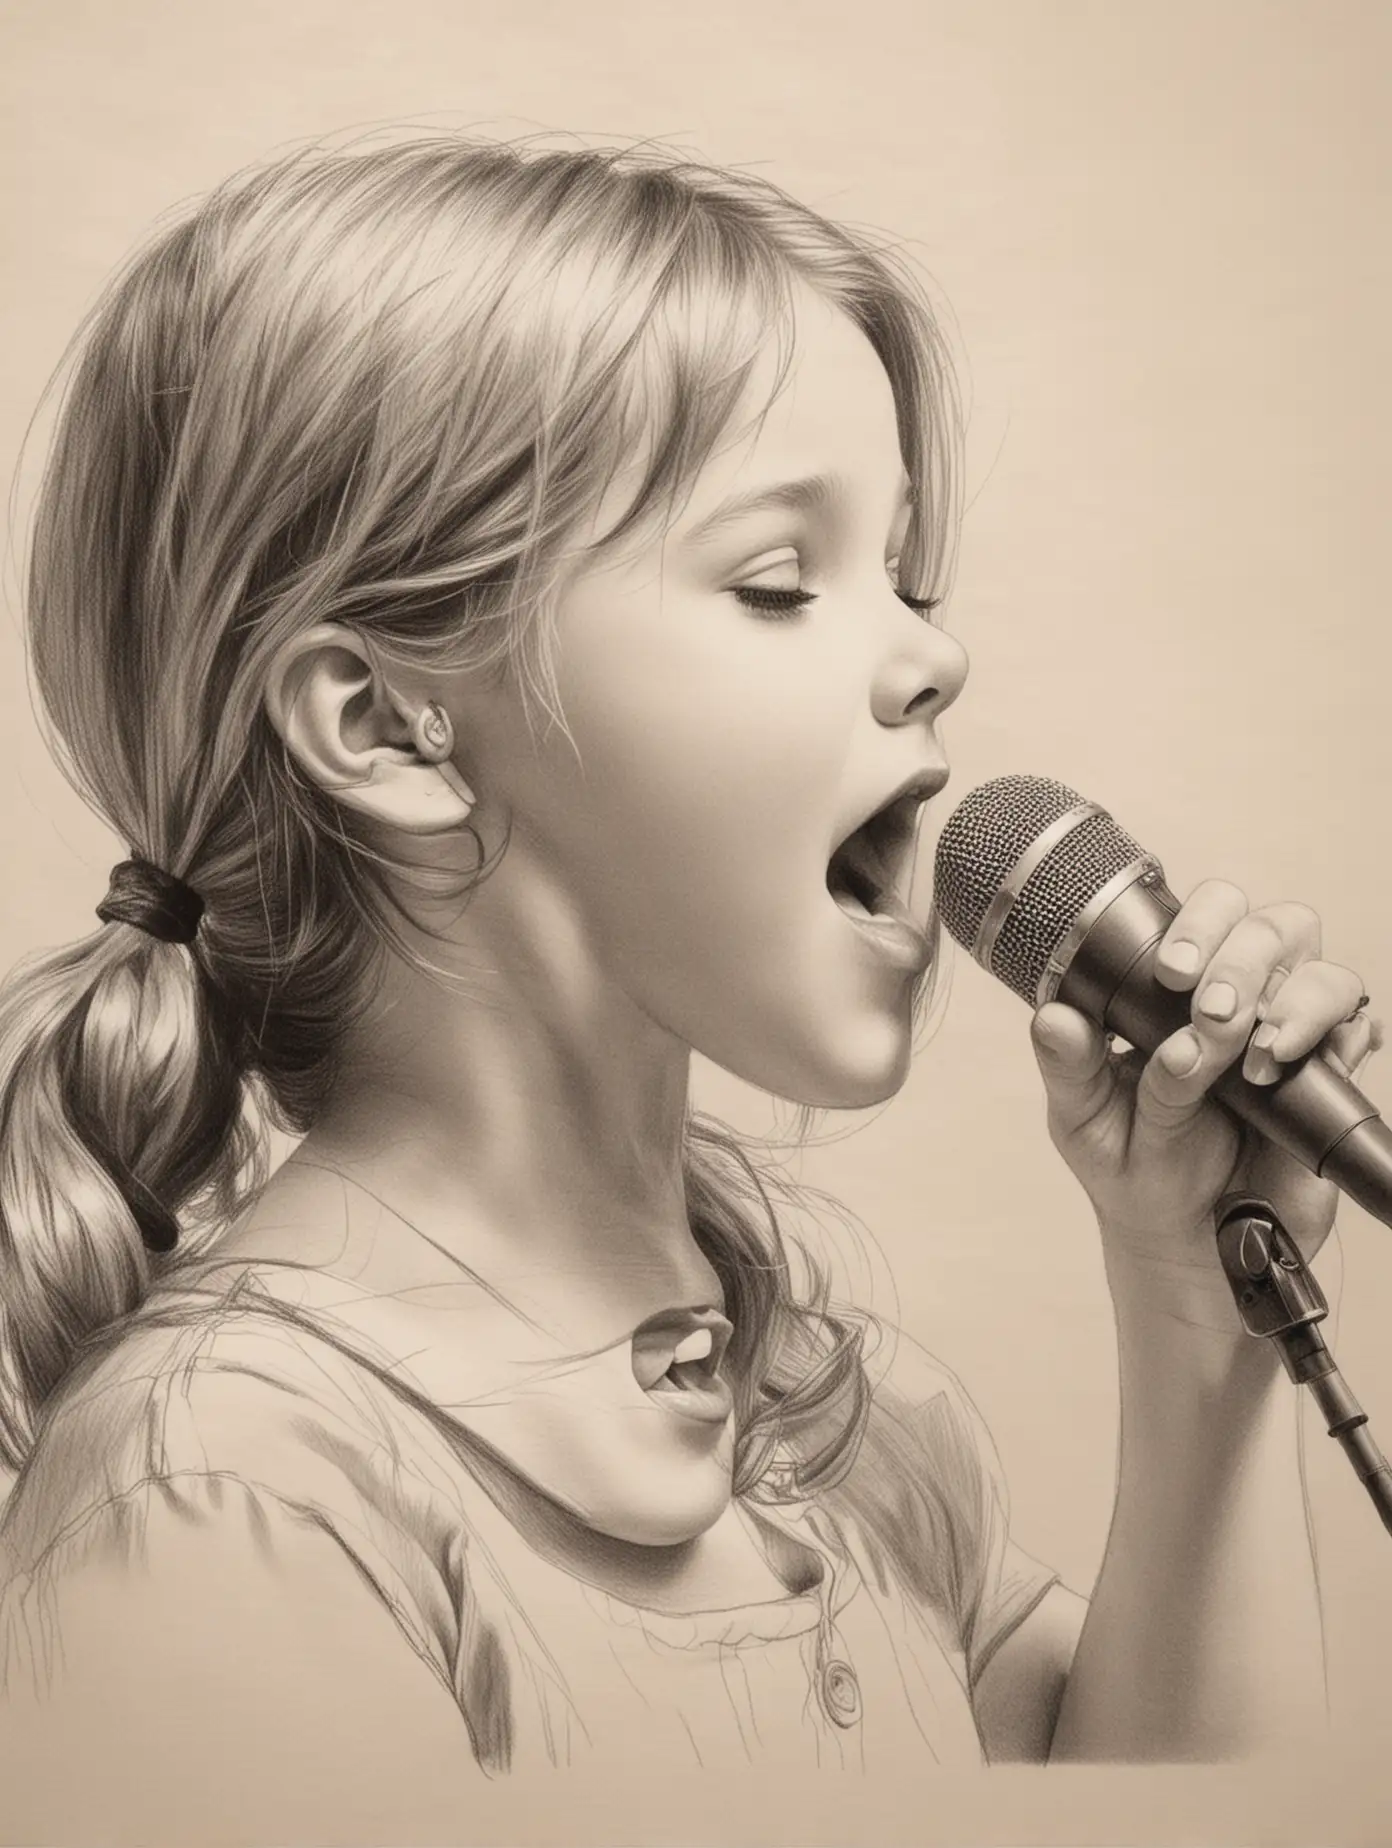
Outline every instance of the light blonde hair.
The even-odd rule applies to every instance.
[[[917,595],[942,593],[955,534],[957,410],[942,342],[921,293],[892,253],[827,222],[765,181],[650,150],[551,149],[430,136],[376,149],[302,152],[237,177],[153,240],[112,285],[85,326],[40,495],[28,580],[32,658],[56,753],[92,806],[135,851],[196,887],[207,909],[191,946],[165,944],[119,922],[19,966],[0,993],[0,1455],[22,1462],[44,1403],[76,1360],[234,1217],[267,1176],[267,1126],[303,1134],[332,1083],[344,1026],[370,1005],[382,956],[413,952],[397,926],[408,865],[391,862],[341,808],[298,773],[262,707],[267,665],[288,636],[324,620],[353,625],[384,658],[510,673],[556,718],[546,621],[556,587],[619,469],[641,460],[642,481],[603,544],[669,516],[729,422],[756,361],[774,339],[791,352],[793,285],[807,283],[854,318],[886,365],[916,507],[900,573]],[[740,1486],[755,1489],[775,1442],[813,1430],[802,1487],[841,1467],[867,1410],[857,1325],[831,1308],[822,1276],[795,1286],[769,1190],[731,1136],[693,1116],[687,1155],[692,1223],[734,1305]],[[182,1230],[169,1256],[141,1233]]]

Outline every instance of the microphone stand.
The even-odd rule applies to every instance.
[[[1215,1225],[1220,1259],[1244,1327],[1250,1334],[1275,1341],[1291,1380],[1309,1387],[1333,1437],[1337,1439],[1373,1500],[1386,1530],[1392,1533],[1392,1468],[1369,1433],[1367,1418],[1340,1373],[1316,1326],[1328,1313],[1327,1299],[1269,1201],[1243,1193],[1225,1196],[1215,1208]]]

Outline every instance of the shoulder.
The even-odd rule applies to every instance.
[[[431,1499],[413,1491],[410,1468],[411,1425],[371,1372],[314,1331],[280,1316],[243,1275],[230,1289],[156,1292],[134,1317],[65,1381],[48,1406],[36,1444],[10,1495],[3,1518],[3,1577],[52,1572],[98,1553],[136,1557],[153,1527],[167,1524],[189,1534],[233,1504],[315,1525],[388,1566],[396,1577],[419,1546]]]
[[[293,1504],[326,1507],[403,1492],[408,1472],[387,1465],[422,1434],[388,1356],[358,1330],[349,1338],[339,1305],[372,1288],[361,1276],[371,1228],[360,1224],[344,1186],[332,1176],[286,1163],[245,1214],[204,1249],[183,1256],[131,1315],[105,1332],[54,1393],[44,1411],[36,1444],[9,1497],[2,1528],[11,1559],[32,1556],[49,1539],[100,1506],[150,1483],[232,1476]],[[339,1289],[327,1267],[341,1262],[355,1284]]]
[[[405,1487],[411,1461],[378,1410],[378,1424],[327,1344],[227,1307],[175,1323],[140,1319],[62,1388],[0,1526],[6,1556],[0,1594],[0,1705],[8,1792],[39,1763],[109,1764],[114,1772],[108,1799],[142,1817],[143,1839],[192,1839],[186,1820],[161,1836],[138,1807],[171,1793],[156,1780],[123,1781],[128,1765],[147,1763],[153,1738],[164,1763],[177,1765],[179,1799],[198,1807],[214,1789],[255,1817],[247,1839],[298,1839],[294,1829],[262,1808],[285,1791],[318,1828],[382,1797],[382,1740],[392,1739],[390,1780],[407,1809],[413,1793],[477,1774],[471,1724],[454,1691],[461,1639],[455,1554],[439,1548]],[[26,1793],[38,1813],[82,1794],[42,1774]]]

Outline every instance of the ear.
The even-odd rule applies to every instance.
[[[455,735],[441,704],[423,700],[416,707],[387,681],[368,643],[352,629],[336,624],[321,624],[288,640],[273,658],[265,692],[266,713],[304,775],[347,807],[378,822],[409,833],[432,834],[462,825],[476,800],[452,762]]]

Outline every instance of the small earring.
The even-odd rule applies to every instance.
[[[451,741],[451,729],[448,717],[440,702],[432,701],[425,705],[418,717],[416,726],[418,739],[423,755],[430,756],[448,751]]]
[[[417,743],[422,756],[434,763],[438,773],[460,803],[464,812],[460,819],[464,819],[476,803],[475,794],[448,758],[453,739],[452,728],[446,711],[438,701],[430,701],[422,709],[417,718],[415,728]]]

